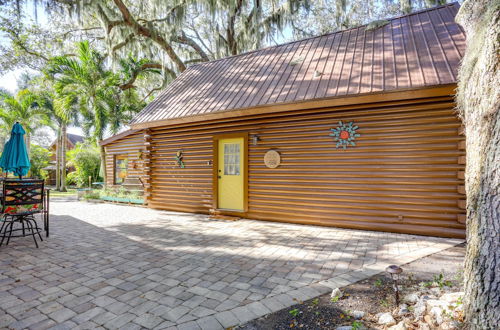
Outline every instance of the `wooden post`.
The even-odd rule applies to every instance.
[[[144,192],[143,196],[144,198],[144,204],[147,205],[147,204],[152,192],[151,174],[151,134],[150,130],[145,130],[144,135],[144,143],[145,149],[143,153],[143,163],[144,179],[143,177]]]

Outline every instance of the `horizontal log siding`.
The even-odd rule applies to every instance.
[[[144,156],[140,160],[139,155],[140,152],[145,150],[144,139],[144,131],[140,131],[105,145],[106,155],[106,160],[107,186],[114,186],[114,156],[128,156],[128,177],[135,178],[139,178],[144,181]]]
[[[457,146],[464,139],[459,134],[460,123],[454,112],[451,98],[440,97],[423,101],[409,101],[405,104],[389,103],[330,109],[296,111],[285,116],[256,115],[242,120],[220,121],[189,126],[151,129],[151,187],[149,205],[156,208],[179,211],[208,213],[213,206],[212,186],[213,182],[211,161],[214,134],[246,132],[259,135],[259,140],[256,146],[249,142],[249,171],[248,218],[277,221],[455,237],[464,237],[464,225],[456,220],[463,211],[457,204],[461,196],[456,188],[464,182],[457,177],[457,172],[464,170],[464,165],[459,165],[458,158],[466,153]],[[353,121],[359,126],[357,146],[337,150],[329,129],[336,127],[340,119],[345,122]],[[282,163],[277,169],[267,169],[263,162],[264,152],[273,148],[281,153]],[[182,150],[186,168],[180,169],[173,158],[178,150]]]

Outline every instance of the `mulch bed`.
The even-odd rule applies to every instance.
[[[246,330],[265,329],[335,329],[340,326],[350,326],[354,329],[361,329],[365,328],[374,329],[384,329],[384,325],[379,325],[377,314],[394,311],[396,307],[392,280],[388,274],[382,273],[340,289],[345,296],[333,302],[329,294],[303,302],[299,301],[292,307],[270,314],[239,327]],[[404,270],[400,284],[400,298],[411,292],[409,288],[424,282],[431,282],[439,278],[454,290],[460,291],[462,284],[461,274],[463,258],[465,251],[464,245],[460,245],[402,266]],[[354,311],[361,311],[365,313],[361,320],[356,320],[350,315]],[[414,326],[418,330],[418,323]]]

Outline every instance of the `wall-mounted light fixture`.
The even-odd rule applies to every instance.
[[[257,145],[259,140],[260,140],[259,136],[256,134],[255,134],[251,137],[252,141],[252,143],[255,147]]]

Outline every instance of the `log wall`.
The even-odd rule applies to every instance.
[[[115,156],[128,156],[128,178],[140,178],[144,183],[145,177],[145,153],[146,147],[144,143],[144,131],[142,130],[123,137],[105,145],[107,182],[105,183],[109,188],[114,186],[114,179],[115,171],[114,167],[115,161]]]
[[[460,123],[455,114],[452,97],[435,97],[424,99],[295,111],[279,114],[262,114],[249,117],[150,129],[150,158],[148,198],[149,205],[155,208],[178,211],[209,213],[213,206],[213,135],[243,132],[249,133],[249,171],[248,212],[242,216],[249,218],[297,223],[452,237],[464,237],[463,210],[463,194],[459,191],[464,179],[459,174],[465,169],[461,158],[466,152],[460,147],[464,138],[460,133]],[[339,120],[346,122],[354,121],[361,136],[356,140],[357,146],[337,150],[329,129],[337,127]],[[275,169],[266,168],[263,161],[264,153],[270,149],[276,149],[281,155],[281,165]],[[183,150],[185,169],[180,169],[174,158],[178,150]],[[133,137],[126,148],[140,142]],[[256,146],[251,137],[256,134],[260,138]],[[125,148],[122,144],[121,149],[109,148],[114,153]]]

